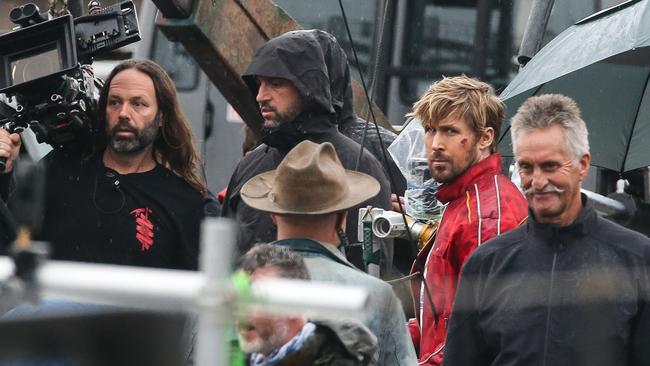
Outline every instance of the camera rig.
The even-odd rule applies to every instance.
[[[132,1],[128,0],[102,9],[97,1],[90,1],[90,15],[74,18],[69,14],[47,20],[46,13],[41,14],[37,6],[31,3],[14,8],[10,13],[10,19],[20,28],[0,36],[0,126],[11,132],[19,132],[31,127],[39,143],[48,143],[54,147],[77,146],[88,140],[93,133],[96,107],[102,82],[95,78],[91,66],[93,56],[140,40],[136,10]],[[0,168],[4,169],[5,161],[1,161]]]

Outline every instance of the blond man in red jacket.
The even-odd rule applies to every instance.
[[[516,186],[502,175],[500,155],[496,152],[497,140],[504,115],[504,106],[489,84],[464,76],[443,79],[433,84],[420,100],[414,104],[412,115],[420,119],[425,131],[425,144],[431,176],[441,184],[435,197],[446,205],[436,238],[418,254],[413,270],[422,272],[426,287],[420,279],[411,283],[417,319],[410,320],[409,327],[422,365],[442,365],[447,325],[450,315],[462,265],[474,249],[489,239],[522,224],[527,218],[527,202]]]

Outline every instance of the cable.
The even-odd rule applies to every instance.
[[[102,209],[97,201],[98,174],[98,171],[95,171],[93,194],[93,204],[98,211],[103,214],[110,215],[120,212],[125,206],[126,200],[125,194],[120,188],[119,181],[119,177],[115,181],[113,185],[114,190],[120,193],[121,197],[121,203],[117,209],[110,210],[106,210]]]
[[[345,10],[341,0],[338,0],[339,3],[343,19],[350,44],[354,57],[357,68],[359,71],[360,80],[366,97],[368,108],[368,116],[371,117],[377,134],[385,166],[386,166],[391,187],[396,188],[394,177],[395,172],[391,171],[391,167],[388,163],[388,159],[385,146],[381,137],[381,135],[372,107],[372,102],[368,92],[359,61],[350,29],[349,24]],[[365,142],[368,124],[371,121],[366,117],[366,124],[361,144],[360,152],[356,163],[355,170],[358,170]],[[398,197],[397,201],[405,225],[408,227],[408,224],[401,201],[400,201]],[[383,34],[383,24],[385,24],[386,15],[389,7],[390,0],[386,0],[386,4],[381,24],[382,29],[381,31]],[[409,242],[414,242],[410,232],[407,231]],[[380,33],[379,43],[383,43],[383,37]],[[379,45],[377,49],[382,49]],[[376,71],[372,74],[376,75]],[[397,192],[391,192],[394,193],[397,195]]]
[[[372,103],[362,72],[347,18],[342,0],[338,0],[342,16],[359,75],[366,99],[368,107],[368,117],[371,117],[378,137],[383,158],[388,174],[391,187],[395,188],[394,172],[392,172],[381,135],[372,107]],[[425,266],[420,262],[416,256],[414,263],[419,271],[422,275],[422,282],[426,298],[430,305],[435,318],[436,324],[438,320],[438,314],[436,314],[435,307],[428,286],[424,277],[424,272]],[[382,48],[383,40],[383,28],[385,24],[387,12],[388,12],[390,0],[385,0],[385,7],[380,26],[380,34],[378,40],[379,45],[377,47],[378,50],[377,57],[379,56],[379,52]],[[358,171],[367,135],[367,131],[369,120],[367,117],[359,154],[355,168]],[[404,211],[404,209],[398,195],[397,203],[405,226],[408,227],[408,223]],[[411,244],[414,240],[409,230],[407,230],[408,239]],[[376,62],[374,67],[377,68],[379,62]],[[376,69],[373,72],[373,76],[376,76]]]

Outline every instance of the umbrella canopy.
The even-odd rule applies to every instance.
[[[500,96],[506,105],[507,111],[499,148],[504,155],[512,155],[509,127],[509,121],[521,104],[530,96],[552,93],[564,94],[574,99],[582,112],[582,116],[587,124],[593,165],[622,172],[650,165],[650,93],[647,88],[650,75],[650,6],[647,0],[637,0],[627,2],[593,15],[577,23],[560,34],[535,55],[507,87]]]

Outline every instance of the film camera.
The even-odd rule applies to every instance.
[[[433,220],[417,219],[407,215],[403,215],[398,212],[369,207],[369,208],[359,208],[358,233],[358,237],[366,239],[369,235],[375,238],[381,239],[390,238],[399,238],[411,240],[416,243],[419,250],[436,236],[440,220]]]
[[[78,144],[88,139],[93,131],[93,124],[101,81],[95,78],[89,65],[94,55],[121,47],[140,39],[136,10],[133,2],[129,0],[104,8],[94,0],[89,5],[90,15],[74,18],[69,14],[48,20],[45,12],[40,14],[38,6],[30,3],[14,8],[9,15],[12,22],[18,25],[18,29],[0,36],[0,126],[11,132],[20,132],[28,127],[32,129],[39,143],[44,142],[56,147]],[[1,161],[0,168],[4,169],[5,161]]]

